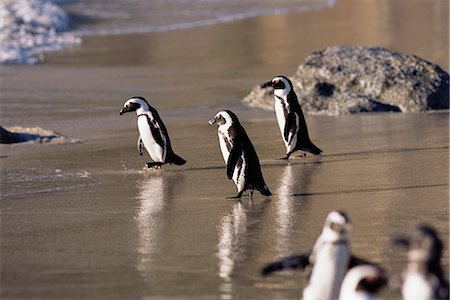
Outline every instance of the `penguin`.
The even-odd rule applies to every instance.
[[[224,161],[227,166],[227,174],[228,178],[233,180],[237,188],[238,194],[234,198],[240,198],[245,190],[250,190],[249,198],[252,198],[254,188],[265,196],[270,196],[271,193],[264,181],[260,166],[259,160],[256,152],[245,130],[240,123],[237,116],[232,112],[228,110],[224,110],[217,113],[209,122],[210,125],[218,124],[218,136],[220,148]]]
[[[317,155],[321,154],[322,150],[312,143],[309,136],[306,122],[296,94],[293,88],[292,82],[286,76],[275,76],[272,80],[261,85],[261,88],[271,87],[274,88],[274,103],[277,120],[281,134],[283,140],[286,148],[286,156],[282,158],[287,160],[293,152],[299,150]]]
[[[407,248],[407,255],[408,261],[407,266],[402,275],[403,282],[401,291],[403,299],[407,300],[412,299],[428,300],[435,299],[449,299],[449,282],[444,278],[441,263],[443,244],[434,228],[428,225],[418,225],[409,235],[395,238],[393,242],[397,245],[403,246]]]
[[[169,164],[182,165],[186,163],[184,159],[174,153],[172,149],[170,139],[166,128],[156,109],[149,105],[146,99],[142,97],[131,97],[125,102],[122,110],[119,111],[120,115],[124,114],[124,113],[136,111],[138,129],[140,135],[137,142],[137,148],[140,155],[143,156],[143,146],[146,149],[153,162],[146,163],[146,167],[159,169],[164,164]]]
[[[371,265],[360,265],[356,266],[348,271],[343,280],[340,292],[339,300],[374,300],[377,292],[387,284],[387,279],[385,275],[383,270],[378,267]]]
[[[338,299],[342,282],[347,271],[353,267],[362,264],[373,264],[365,260],[352,255],[349,244],[349,233],[352,227],[349,219],[346,213],[338,211],[332,211],[328,215],[325,221],[321,234],[318,238],[312,250],[304,254],[283,258],[280,260],[267,264],[262,270],[262,275],[266,276],[274,272],[286,269],[305,269],[308,265],[312,265],[312,268],[307,286],[303,289],[303,299],[318,300],[333,300]]]

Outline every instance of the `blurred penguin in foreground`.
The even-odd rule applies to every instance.
[[[351,230],[351,224],[349,219],[345,213],[336,211],[328,213],[322,232],[311,251],[301,255],[288,257],[269,264],[264,267],[262,271],[262,275],[268,275],[274,272],[286,269],[305,269],[309,264],[313,267],[306,287],[303,292],[303,299],[322,300],[332,300],[339,299],[342,284],[345,276],[348,270],[358,265],[367,265],[374,268],[379,276],[372,276],[373,278],[377,277],[381,280],[377,288],[367,288],[361,283],[365,277],[371,277],[367,269],[360,269],[345,281],[348,281],[347,287],[344,292],[344,296],[349,295],[354,296],[358,289],[366,288],[369,296],[375,290],[384,285],[382,278],[382,270],[367,261],[356,257],[351,254],[349,242],[349,233]],[[359,297],[355,299],[372,299]]]
[[[406,247],[407,253],[408,264],[402,275],[403,282],[402,289],[402,295],[404,300],[422,300],[449,299],[449,282],[444,277],[441,264],[443,245],[437,233],[432,227],[425,225],[418,225],[408,236],[399,237],[394,240],[394,244]]]

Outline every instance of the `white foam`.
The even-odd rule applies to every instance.
[[[224,0],[205,1],[201,0],[139,0],[105,1],[41,0],[0,0],[0,64],[34,64],[44,60],[43,52],[60,49],[82,43],[80,36],[112,35],[140,33],[164,32],[206,26],[262,16],[314,10],[327,8],[335,5],[337,0],[286,0],[282,1]],[[56,4],[64,4],[64,8],[72,13],[90,21],[79,23],[74,31],[66,32],[71,29],[69,15]]]
[[[91,17],[107,19],[115,18],[114,22],[108,25],[99,23],[94,26],[81,27],[82,29],[76,31],[76,34],[81,36],[104,35],[140,34],[147,33],[164,32],[194,28],[238,21],[246,19],[270,15],[278,15],[323,9],[334,6],[337,0],[321,0],[313,1],[295,0],[282,4],[276,1],[270,1],[262,3],[241,0],[232,2],[229,0],[207,1],[185,0],[157,1],[151,5],[157,7],[153,10],[147,10],[149,5],[148,0],[142,0],[139,5],[131,0],[126,1],[126,3],[132,2],[136,8],[131,7],[115,6],[104,8],[109,11],[100,11],[98,7],[87,4],[80,5],[78,8],[83,15],[91,15]],[[120,10],[120,14],[113,9]],[[127,9],[127,12],[123,12],[122,9]],[[162,18],[159,16],[166,16]]]
[[[73,138],[69,138],[58,133],[53,131],[44,129],[39,127],[27,127],[13,126],[6,129],[17,137],[23,143],[48,144],[67,144],[80,143],[81,140]]]
[[[62,32],[69,29],[69,17],[63,10],[56,5],[48,1],[42,0],[2,0],[0,3],[0,64],[35,64],[43,59],[42,51],[57,50],[69,46],[81,43],[81,39],[70,33],[64,33]]]

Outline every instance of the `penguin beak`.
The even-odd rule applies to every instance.
[[[128,105],[126,106],[124,106],[123,109],[122,108],[119,112],[119,115],[121,115],[125,113],[133,111],[132,107]]]
[[[273,82],[271,81],[264,83],[259,86],[262,88],[272,87],[273,86]]]
[[[210,119],[208,123],[211,125],[215,124],[216,123],[216,119],[211,119],[211,121]]]

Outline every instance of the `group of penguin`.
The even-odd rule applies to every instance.
[[[346,213],[334,211],[327,216],[322,232],[311,251],[305,254],[285,258],[269,264],[263,268],[262,274],[266,275],[286,269],[304,269],[308,266],[312,266],[307,286],[303,292],[303,299],[320,300],[348,299],[357,300],[373,299],[375,293],[387,283],[384,271],[378,266],[351,254],[349,244],[349,232],[351,225]],[[403,276],[402,299],[449,299],[449,284],[444,277],[440,263],[443,245],[434,229],[425,225],[420,225],[407,237],[399,238],[395,242],[408,248],[408,265]],[[226,167],[227,177],[235,183],[238,193],[234,198],[241,198],[244,191],[249,190],[250,199],[255,189],[265,196],[270,196],[271,192],[264,181],[258,156],[245,130],[234,113],[228,110],[219,111],[209,122],[210,126],[217,123],[219,144]],[[286,156],[282,158],[287,160],[294,151],[301,151],[319,155],[323,151],[310,140],[305,119],[291,81],[286,76],[276,76],[270,81],[261,85],[262,88],[272,87],[274,91],[275,112],[281,135],[286,148]],[[157,111],[142,97],[131,97],[126,101],[119,115],[135,111],[137,115],[137,123],[140,136],[137,142],[138,153],[142,156],[144,147],[153,161],[145,164],[149,168],[159,169],[164,164],[184,165],[186,161],[174,152],[167,130]]]
[[[312,250],[303,254],[284,258],[266,265],[262,270],[262,275],[266,276],[274,272],[290,269],[299,269],[303,270],[309,266],[310,272],[308,282],[303,291],[303,300],[374,300],[377,292],[388,284],[387,276],[381,267],[366,260],[355,256],[351,253],[349,241],[349,234],[352,228],[349,218],[344,212],[334,211],[328,214],[321,233],[314,245]],[[444,277],[441,262],[443,244],[435,230],[427,225],[419,225],[411,231],[409,235],[395,238],[392,243],[406,247],[407,251],[408,264],[402,276],[403,283],[401,289],[402,298],[406,300],[432,300],[449,299],[449,283]]]
[[[218,134],[220,149],[224,160],[227,166],[227,176],[234,181],[238,191],[237,195],[230,198],[240,198],[247,189],[251,198],[255,189],[265,196],[270,196],[271,192],[264,181],[258,157],[254,147],[245,130],[234,113],[229,110],[224,110],[217,113],[208,123],[218,125]],[[298,150],[318,155],[323,151],[313,144],[309,137],[306,122],[291,81],[286,76],[278,76],[260,86],[264,88],[269,87],[274,88],[275,108],[276,114],[282,138],[286,148],[286,156],[282,158],[288,160],[292,153]],[[136,111],[138,129],[140,134],[137,144],[139,154],[143,155],[143,146],[153,161],[146,164],[147,168],[159,168],[164,164],[182,165],[186,163],[184,159],[174,153],[167,130],[157,111],[142,97],[132,97],[126,101],[120,115],[129,112]]]

